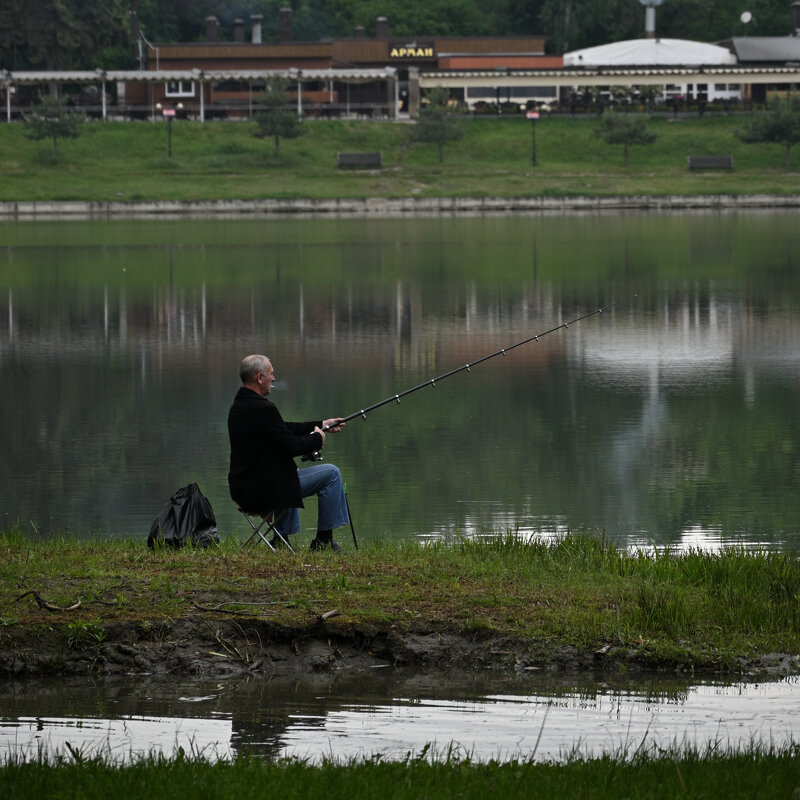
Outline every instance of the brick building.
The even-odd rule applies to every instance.
[[[251,15],[248,26],[243,19],[234,20],[231,31],[221,31],[218,20],[213,16],[206,19],[206,40],[202,42],[152,44],[141,38],[138,67],[143,71],[165,75],[164,82],[152,81],[126,86],[126,104],[145,108],[169,103],[195,108],[202,104],[204,116],[250,116],[269,72],[287,72],[294,85],[294,101],[303,115],[334,116],[338,114],[393,117],[410,109],[409,71],[498,70],[498,76],[509,70],[556,69],[562,65],[562,58],[544,55],[546,36],[494,37],[392,37],[386,17],[376,19],[376,36],[366,37],[363,26],[356,29],[353,37],[309,42],[294,41],[292,34],[292,10],[284,7],[279,11],[279,42],[262,42],[262,15]],[[453,91],[469,104],[486,95],[482,89],[473,97],[465,85],[462,92]],[[520,93],[518,86],[512,94],[524,101],[535,95]],[[168,78],[168,73],[187,72],[187,79]],[[536,96],[547,97],[555,94],[536,88]],[[510,88],[501,95],[508,100],[512,95]]]

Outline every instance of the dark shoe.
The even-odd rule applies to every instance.
[[[286,548],[288,540],[282,539],[275,534],[270,541],[270,545],[276,550]]]
[[[329,547],[333,552],[338,553],[344,552],[343,551],[342,547],[331,538],[327,541],[316,537],[310,542],[309,546],[311,551],[320,551]]]

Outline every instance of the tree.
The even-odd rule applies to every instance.
[[[280,138],[296,138],[304,133],[301,122],[295,113],[284,108],[290,99],[288,88],[290,82],[284,77],[277,74],[267,79],[265,93],[261,96],[261,101],[265,106],[266,110],[256,115],[255,119],[257,126],[252,135],[258,138],[274,137],[276,157],[279,154]]]
[[[647,122],[645,118],[628,115],[619,115],[612,113],[608,113],[603,116],[598,132],[607,144],[622,144],[624,148],[624,164],[626,168],[629,163],[629,146],[636,144],[649,144],[655,141],[658,136],[646,129]]]
[[[791,32],[791,3],[780,0],[752,0],[744,4],[731,3],[727,0],[670,0],[657,9],[656,20],[657,34],[663,37],[691,39],[711,42],[736,36],[788,36]],[[746,9],[752,12],[752,21],[746,25],[740,20],[741,12]]]
[[[690,39],[709,42],[746,34],[762,36],[785,36],[791,33],[790,3],[785,0],[749,0],[744,6],[726,0],[670,0],[657,8],[656,19],[656,35],[665,38]],[[639,0],[530,0],[529,15],[536,11],[536,25],[526,31],[547,34],[549,52],[557,53],[643,36],[645,11]],[[740,20],[740,15],[745,7],[754,14],[752,22],[746,28]]]
[[[452,115],[448,105],[449,91],[442,87],[436,87],[429,92],[427,96],[429,103],[420,108],[419,118],[416,124],[411,130],[411,137],[416,141],[436,143],[438,150],[438,160],[441,165],[443,161],[443,147],[448,142],[457,140],[463,137],[464,132],[458,121]]]
[[[633,92],[633,87],[619,85],[615,85],[610,87],[610,93],[613,104],[620,106],[626,106],[630,104]]]
[[[127,0],[13,0],[3,0],[0,4],[0,66],[12,70],[34,67],[43,67],[50,70],[106,67],[97,54],[109,48],[125,46],[129,40],[129,10]]]
[[[659,95],[659,92],[655,86],[647,85],[638,87],[640,101],[645,104],[646,108],[651,112]]]
[[[1,0],[0,5],[0,68],[15,70],[31,67],[57,68],[110,68],[129,56],[131,20],[137,20],[149,42],[198,41],[205,37],[205,18],[212,13],[223,23],[223,38],[230,37],[233,19],[255,13],[262,13],[264,41],[277,40],[279,7],[291,5],[293,38],[298,41],[316,41],[324,37],[351,37],[357,25],[364,26],[368,36],[374,35],[376,16],[387,16],[393,37],[546,35],[548,51],[554,53],[642,36],[645,11],[638,0],[499,0],[489,3],[473,0],[321,0],[197,0]],[[746,34],[764,36],[786,36],[792,31],[788,0],[749,0],[747,7],[754,17],[746,27],[739,21],[742,8],[728,0],[670,0],[658,8],[656,20],[657,36],[712,41]]]
[[[643,28],[643,13],[638,2],[631,0],[542,0],[538,19],[541,32],[548,35],[550,52],[558,53],[604,43],[626,39],[641,35]]]
[[[163,42],[190,42],[204,40],[206,32],[206,17],[213,14],[225,20],[221,13],[221,4],[213,0],[130,0],[131,13],[135,15],[139,26],[147,39],[152,43]],[[246,16],[243,9],[237,11],[236,16]]]
[[[777,98],[772,101],[768,110],[755,115],[743,129],[737,132],[738,139],[747,143],[757,143],[766,142],[784,145],[785,151],[785,168],[790,168],[791,150],[794,144],[800,143],[800,96],[791,96],[784,100]]]
[[[25,135],[30,139],[36,141],[46,139],[52,139],[54,152],[58,151],[57,144],[59,138],[76,138],[80,135],[85,119],[84,113],[70,111],[63,100],[47,98],[43,98],[24,119],[25,127]]]
[[[353,36],[356,26],[364,26],[367,36],[374,36],[376,17],[387,16],[392,36],[459,36],[488,35],[493,33],[494,9],[487,10],[486,5],[474,0],[438,0],[434,4],[428,0],[335,0],[295,0],[290,4],[282,0],[277,0],[264,10],[265,32],[268,24],[273,25],[277,17],[277,8],[283,5],[291,5],[293,9],[293,30],[300,39],[315,40],[324,36],[342,37]]]

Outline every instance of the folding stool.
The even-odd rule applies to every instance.
[[[244,516],[253,531],[244,543],[243,541],[242,547],[246,547],[252,542],[258,543],[259,540],[267,546],[270,550],[275,551],[275,548],[264,533],[270,532],[292,552],[296,552],[290,544],[287,538],[280,533],[275,526],[275,511],[270,511],[262,513],[244,511],[242,507],[237,505],[237,510]],[[261,517],[261,520],[257,525],[254,520],[255,517]],[[265,525],[265,530],[261,532]]]

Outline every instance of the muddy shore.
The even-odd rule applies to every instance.
[[[800,673],[800,655],[775,653],[721,660],[712,653],[692,654],[667,662],[653,658],[645,644],[639,648],[616,647],[609,643],[587,652],[572,646],[489,635],[468,634],[458,630],[398,630],[393,626],[355,625],[321,617],[303,627],[283,627],[255,617],[223,617],[200,614],[174,619],[107,622],[100,637],[80,636],[81,628],[70,627],[69,623],[6,626],[0,630],[0,676],[19,676],[146,673],[224,677],[252,673],[280,677],[354,671],[380,666],[412,667],[418,669],[461,669],[523,672],[532,671],[664,671],[751,676],[774,676]]]

